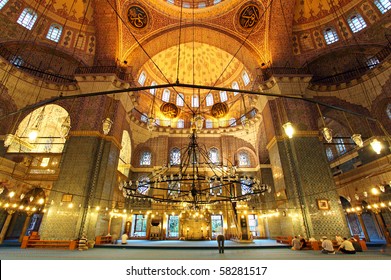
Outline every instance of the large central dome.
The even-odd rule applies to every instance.
[[[225,85],[231,82],[239,76],[244,67],[244,65],[230,54],[216,47],[206,44],[196,42],[194,43],[185,43],[180,45],[180,56],[178,56],[179,49],[177,46],[168,48],[152,57],[152,59],[158,66],[162,70],[163,74],[159,71],[155,65],[150,61],[145,64],[143,68],[150,76],[155,78],[156,82],[161,83],[166,83],[164,76],[173,84],[177,79],[177,75],[179,74],[178,78],[180,83],[209,85],[211,86],[215,84],[220,85]],[[178,57],[180,60],[178,72]]]

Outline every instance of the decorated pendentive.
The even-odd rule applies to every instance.
[[[141,29],[145,28],[148,25],[149,19],[147,12],[146,13],[145,9],[138,5],[133,5],[129,7],[127,15],[129,22],[134,28]]]

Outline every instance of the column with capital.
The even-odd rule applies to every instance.
[[[8,215],[7,216],[6,220],[1,231],[0,236],[0,244],[2,244],[4,240],[5,236],[11,221],[12,217],[15,212],[15,210],[7,210]]]

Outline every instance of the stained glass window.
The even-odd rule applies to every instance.
[[[138,81],[140,85],[144,85],[144,84],[146,80],[146,76],[145,72],[142,72],[139,77]]]
[[[213,163],[218,163],[219,161],[219,156],[218,149],[216,148],[211,148],[209,151],[209,160]]]
[[[325,40],[328,45],[338,41],[339,39],[338,35],[335,29],[331,27],[324,29],[323,33]]]
[[[227,101],[228,99],[227,92],[225,91],[220,91],[220,101],[223,102]]]
[[[29,8],[25,8],[22,13],[19,17],[17,21],[17,23],[21,25],[29,30],[31,30],[38,17],[36,12]]]
[[[180,165],[181,161],[181,153],[179,148],[173,148],[170,153],[170,165]]]
[[[179,93],[177,95],[176,101],[176,105],[179,106],[184,106],[184,94],[180,93]]]
[[[213,96],[210,92],[206,97],[206,106],[212,106],[214,103]]]
[[[151,165],[151,152],[147,151],[143,151],[145,152],[142,152],[140,160],[140,165]]]
[[[363,29],[367,26],[366,23],[360,14],[357,13],[348,18],[347,21],[353,33],[359,32],[359,31]]]
[[[387,12],[387,11],[391,9],[391,0],[375,0],[374,3],[380,11],[383,14]]]
[[[0,10],[3,8],[8,1],[9,0],[1,0],[0,3]]]
[[[48,34],[47,32],[46,38],[50,40],[55,42],[59,42],[60,36],[61,38],[62,31],[63,29],[61,25],[56,24],[52,24],[49,29]]]
[[[162,101],[167,102],[171,101],[170,100],[170,90],[166,89],[164,89],[163,92],[162,97]]]
[[[239,159],[239,166],[250,166],[250,159],[248,153],[244,151],[240,151],[238,155]]]

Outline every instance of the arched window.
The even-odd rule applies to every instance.
[[[208,128],[213,128],[213,121],[209,119],[208,118],[205,122],[205,127]]]
[[[219,163],[219,153],[217,148],[211,148],[209,151],[209,159],[212,163],[216,164]]]
[[[386,111],[388,117],[391,121],[391,104],[390,102],[387,106]]]
[[[151,94],[154,95],[155,95],[156,91],[156,88],[151,88],[150,91]],[[151,84],[151,86],[156,86],[157,84],[154,80]]]
[[[170,152],[170,165],[180,165],[181,161],[181,153],[179,148],[173,148]]]
[[[205,2],[201,2],[198,4],[198,8],[205,8],[206,7],[206,3]]]
[[[61,36],[63,28],[61,25],[57,24],[52,24],[50,27],[46,36],[46,38],[50,40],[55,42],[59,42],[59,40]]]
[[[184,120],[182,119],[178,119],[177,124],[177,128],[184,128]]]
[[[213,4],[215,5],[221,2],[221,0],[214,0]]]
[[[17,21],[17,23],[21,25],[29,30],[31,30],[35,23],[37,19],[37,13],[33,10],[29,8],[25,8],[19,17]]]
[[[234,118],[230,118],[229,121],[229,126],[234,127],[232,126],[236,126],[236,119]]]
[[[0,10],[3,8],[8,1],[9,0],[1,0],[0,3]]]
[[[242,152],[239,152],[238,157],[238,163],[239,167],[246,167],[250,166],[250,158],[248,152],[244,151],[240,151]]]
[[[327,44],[329,45],[338,41],[339,39],[338,35],[336,31],[333,27],[328,27],[330,28],[326,28],[323,32],[326,43]]]
[[[220,101],[223,102],[227,101],[228,99],[227,92],[225,91],[220,91]]]
[[[212,106],[214,103],[213,97],[212,93],[209,93],[206,97],[206,106]]]
[[[244,195],[253,193],[253,190],[251,186],[252,182],[251,180],[242,180],[241,183],[241,194]]]
[[[131,159],[131,142],[130,137],[128,131],[124,130],[122,136],[121,145],[122,149],[121,147],[119,158],[117,170],[126,176],[128,176]]]
[[[178,182],[172,182],[168,184],[168,195],[174,196],[179,194],[180,192],[180,183]]]
[[[199,97],[197,95],[193,95],[192,98],[192,107],[196,108],[199,107]]]
[[[222,193],[222,186],[220,181],[215,181],[211,183],[210,184],[210,193],[213,195],[221,195]]]
[[[391,0],[375,0],[374,3],[380,11],[383,14],[387,12],[387,11],[391,9]]]
[[[178,93],[177,96],[176,101],[176,105],[179,106],[184,106],[184,94],[182,93]]]
[[[164,89],[162,95],[162,101],[167,102],[171,101],[170,100],[170,90],[166,89]]]
[[[346,151],[346,147],[345,147],[343,139],[339,138],[336,137],[336,148],[339,155],[341,155],[345,153]]]
[[[245,71],[243,71],[242,75],[242,79],[244,83],[245,87],[246,86],[250,83],[250,78],[247,72]]]
[[[141,194],[145,195],[147,194],[149,189],[149,185],[150,179],[146,176],[140,176],[138,180],[137,192]]]
[[[141,154],[140,159],[140,165],[143,166],[147,166],[151,165],[151,156],[152,158],[151,152],[147,151],[143,151]]]
[[[240,90],[238,89],[240,89],[239,86],[238,82],[234,81],[232,84],[232,89]],[[234,96],[236,96],[238,93],[239,92],[234,92]]]
[[[356,13],[348,18],[347,21],[349,25],[349,26],[353,33],[359,32],[359,31],[363,29],[367,26],[366,23],[360,14]]]
[[[143,86],[146,80],[146,73],[143,71],[140,75],[138,80],[139,84]]]
[[[184,2],[183,4],[183,8],[190,8],[190,3]]]
[[[166,1],[170,4],[174,4],[175,2],[175,0],[168,0]]]
[[[59,105],[49,104],[35,110],[26,116],[20,123],[16,132],[17,139],[19,138],[24,141],[12,141],[9,146],[7,152],[12,153],[62,153],[66,139],[65,137],[68,135],[71,125],[71,120],[67,111]],[[32,145],[27,144],[29,141]]]
[[[332,161],[334,157],[332,149],[329,147],[327,147],[326,150],[326,154],[328,161]]]

